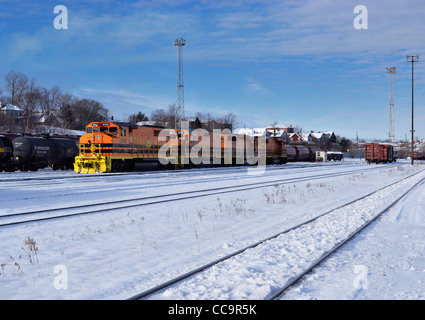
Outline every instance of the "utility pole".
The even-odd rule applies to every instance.
[[[396,72],[396,68],[394,67],[388,68],[387,66],[387,73],[389,74],[390,78],[389,102],[389,141],[392,142],[395,140],[394,119],[394,104],[393,83],[393,76]]]
[[[175,128],[181,128],[181,122],[184,117],[184,96],[183,73],[183,59],[182,48],[185,44],[185,40],[182,38],[175,40],[175,45],[178,49],[177,70],[177,115],[175,121]]]
[[[407,62],[412,62],[412,115],[411,134],[411,163],[413,166],[414,162],[414,63],[419,61],[419,55],[413,56],[406,55]]]

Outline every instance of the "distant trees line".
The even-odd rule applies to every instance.
[[[63,91],[60,87],[56,86],[49,88],[38,85],[35,79],[29,77],[23,73],[12,70],[4,76],[4,88],[0,87],[0,99],[3,107],[8,103],[23,109],[18,125],[25,132],[35,128],[41,124],[58,127],[66,129],[83,130],[87,124],[93,121],[103,121],[112,120],[108,109],[100,102],[93,99],[80,98]],[[141,111],[130,115],[126,121],[134,124],[141,121],[152,121],[157,125],[165,127],[174,128],[175,119],[177,114],[177,109],[174,103],[167,108],[154,111],[149,117]],[[196,113],[199,126],[205,123],[221,123],[228,127],[235,124],[236,117],[232,112],[223,117],[214,117],[208,113]],[[11,124],[0,118],[0,127],[10,129]]]
[[[236,122],[236,117],[234,113],[230,112],[223,116],[214,116],[209,113],[205,113],[197,112],[190,122],[190,125],[192,129],[202,128],[208,131],[212,132],[213,129],[223,129],[225,128],[232,129]],[[178,107],[174,104],[170,104],[167,109],[159,109],[151,113],[150,121],[154,122],[156,125],[168,128],[175,128],[175,119],[178,118]],[[147,121],[150,119],[146,116],[140,112],[136,114],[129,117],[129,122],[135,123],[139,121]]]
[[[9,103],[22,109],[23,111],[18,124],[24,132],[34,128],[41,123],[47,125],[60,127],[66,129],[74,129],[79,130],[84,129],[87,124],[92,121],[105,121],[108,117],[108,109],[101,103],[92,99],[81,99],[69,93],[64,92],[57,86],[48,88],[38,85],[35,79],[31,78],[20,72],[12,70],[4,76],[4,89],[0,87],[0,100],[3,106]],[[5,123],[0,123],[0,125],[7,128],[11,124]]]

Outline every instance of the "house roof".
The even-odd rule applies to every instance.
[[[268,136],[268,133],[266,128],[253,128],[253,136]]]
[[[312,133],[299,133],[300,137],[305,141],[307,142],[311,134]]]
[[[296,133],[291,133],[290,132],[289,137],[292,138],[295,136],[301,137],[300,134]]]
[[[324,134],[323,132],[311,132],[311,134],[314,138],[319,139],[321,139]]]
[[[233,133],[238,134],[252,136],[253,132],[252,133],[252,129],[248,128],[237,128],[239,129],[235,129],[234,128]]]
[[[286,136],[288,135],[284,129],[278,128],[267,128],[267,130],[270,136],[273,137],[279,137]]]
[[[250,136],[256,136],[265,137],[270,135],[266,128],[239,128],[234,130],[233,129],[233,133],[238,134]]]
[[[23,111],[23,109],[19,107],[15,106],[11,104],[6,104],[6,105],[0,108],[0,110],[5,111],[21,111],[19,112]]]

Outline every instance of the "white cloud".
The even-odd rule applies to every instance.
[[[84,88],[73,93],[80,98],[89,98],[97,100],[104,104],[104,106],[110,110],[115,119],[126,121],[129,116],[140,111],[149,116],[154,111],[162,108],[166,109],[169,105],[173,103],[173,97],[164,96],[150,93],[151,94],[143,94],[129,90],[123,89],[106,89]]]
[[[261,85],[258,81],[251,77],[251,78],[248,79],[247,84],[247,91],[251,93],[256,93],[262,95],[263,95],[267,94],[268,90]]]

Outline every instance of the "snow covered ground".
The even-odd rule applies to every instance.
[[[235,192],[228,192],[202,197],[106,211],[91,214],[0,228],[0,299],[125,299],[195,268],[288,228],[414,173],[425,169],[422,165],[409,166],[407,162],[390,165],[369,165],[356,161],[345,161],[345,165],[334,166],[331,162],[320,166],[305,164],[290,164],[268,168],[265,174],[257,176],[247,175],[246,168],[135,173],[127,174],[83,176],[68,172],[55,172],[46,169],[35,173],[0,173],[0,215],[32,210],[39,210],[92,203],[103,203],[116,200],[172,194],[175,199],[183,192],[272,181],[271,186]],[[284,299],[424,299],[425,263],[425,218],[422,214],[425,202],[425,185],[420,185],[410,195],[341,250],[284,295]],[[210,269],[211,275],[220,276],[214,280],[214,288],[198,282],[182,284],[185,290],[170,289],[153,298],[162,299],[261,299],[280,282],[284,282],[286,275],[282,270],[290,266],[291,270],[300,269],[317,254],[330,246],[329,229],[310,227],[283,242],[267,245],[227,263],[228,272],[225,276],[216,269]],[[340,215],[336,214],[328,219],[334,231],[342,236],[362,219],[378,210],[417,181],[425,177],[425,171],[385,191],[371,203],[356,208],[359,219],[339,221]],[[328,177],[307,181],[278,184],[285,179],[363,170],[351,175]]]

